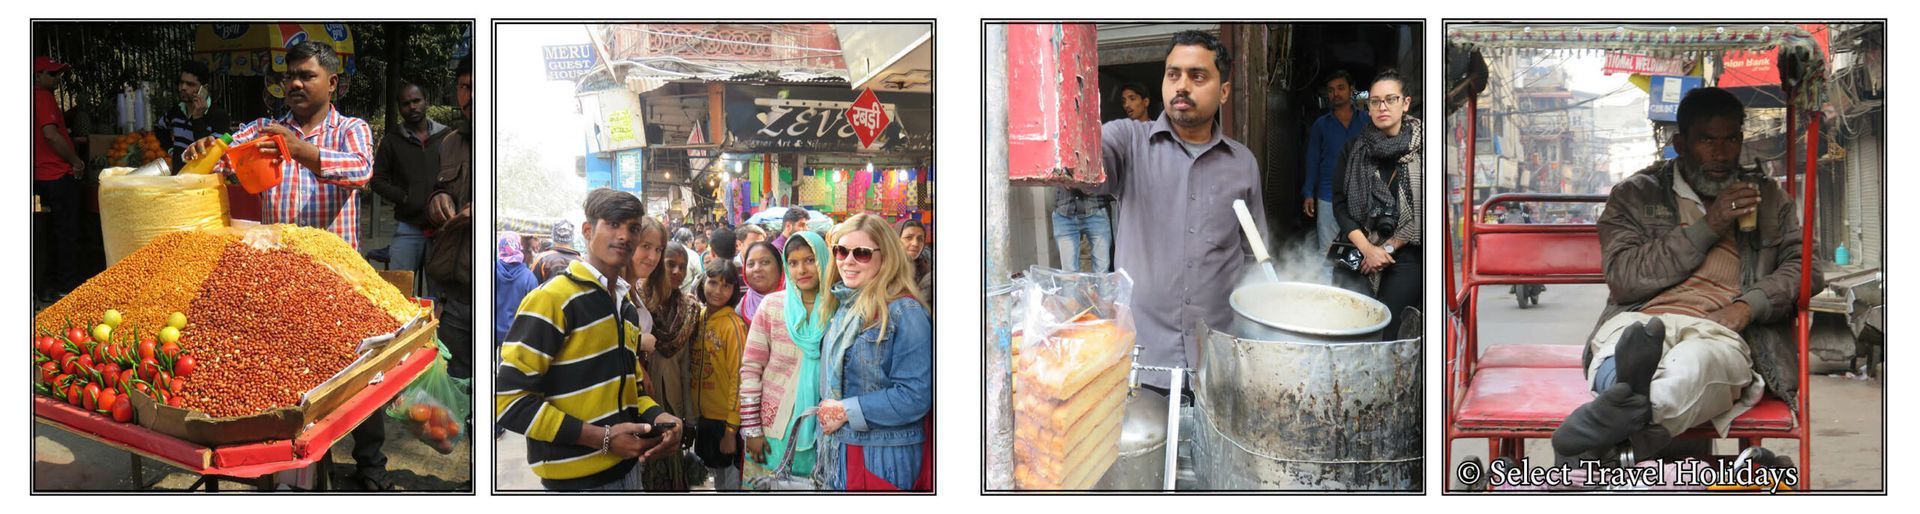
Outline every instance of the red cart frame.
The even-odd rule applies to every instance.
[[[1569,411],[1592,398],[1580,361],[1581,345],[1504,345],[1479,352],[1477,293],[1483,286],[1519,284],[1604,284],[1596,224],[1516,225],[1481,223],[1482,214],[1495,204],[1525,202],[1605,203],[1605,196],[1513,193],[1494,195],[1482,204],[1461,210],[1461,276],[1455,277],[1453,251],[1444,255],[1447,310],[1444,412],[1446,416],[1443,480],[1450,480],[1454,439],[1489,439],[1489,459],[1524,456],[1524,439],[1549,438]],[[1448,43],[1477,48],[1571,50],[1627,50],[1669,55],[1693,55],[1730,50],[1781,49],[1782,88],[1786,94],[1787,191],[1795,192],[1793,138],[1797,119],[1810,107],[1816,108],[1824,66],[1823,57],[1807,32],[1793,25],[1702,25],[1686,26],[1557,25],[1553,26],[1476,25],[1449,27]],[[1726,437],[1737,439],[1743,449],[1768,438],[1798,440],[1803,485],[1811,476],[1810,390],[1807,381],[1810,320],[1811,275],[1803,272],[1796,301],[1795,330],[1799,358],[1797,412],[1772,395],[1735,420]],[[1814,209],[1820,117],[1814,114],[1805,123],[1804,177],[1798,184],[1802,221],[1801,269],[1812,270]],[[1472,202],[1475,142],[1478,130],[1477,95],[1468,95],[1464,110],[1466,125],[1463,202]],[[1709,426],[1689,430],[1681,437],[1717,437]]]

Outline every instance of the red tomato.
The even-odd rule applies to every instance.
[[[175,363],[175,372],[177,377],[183,378],[191,375],[196,368],[196,362],[191,355],[183,355]]]
[[[159,366],[156,360],[149,358],[142,358],[138,366],[138,374],[143,380],[153,381],[153,378],[159,370]]]
[[[98,410],[110,414],[115,405],[122,400],[114,390],[110,389],[104,389],[98,395],[97,402]]]
[[[138,342],[138,355],[141,360],[156,358],[155,351],[155,341],[150,338],[144,338]]]
[[[132,421],[134,416],[130,401],[118,401],[112,406],[111,415],[116,422],[127,423]]]
[[[164,355],[170,358],[177,358],[180,352],[180,348],[177,343],[171,342],[160,346],[159,351],[157,355]]]
[[[61,362],[60,367],[63,372],[70,375],[78,372],[78,368],[79,358],[72,355],[66,355],[59,361]]]
[[[77,385],[69,385],[67,392],[67,401],[72,405],[78,407],[84,405],[83,395],[85,390],[80,386],[76,384]]]
[[[66,340],[76,343],[80,343],[91,340],[85,330],[81,328],[76,327],[74,328],[70,328],[66,333]]]
[[[86,410],[93,411],[97,409],[97,401],[101,390],[97,384],[88,384],[82,392],[83,396],[83,405]]]
[[[81,355],[77,360],[77,365],[82,368],[94,369],[95,359],[90,355]]]
[[[123,370],[115,363],[109,362],[100,366],[102,367],[98,370],[103,374],[103,380],[108,388],[117,388],[120,383],[120,379],[123,374]]]
[[[175,377],[170,379],[168,382],[169,386],[169,391],[174,395],[181,395],[185,388],[185,383],[184,379]]]
[[[49,361],[41,364],[39,368],[39,373],[42,383],[51,384],[57,383],[54,381],[60,373],[60,369],[56,363]]]
[[[135,382],[133,387],[138,392],[151,395],[152,391],[149,384],[143,381],[141,382]],[[130,370],[125,373],[132,373],[132,371]]]
[[[180,408],[183,404],[181,396],[171,396],[166,399],[165,403],[171,407]]]
[[[122,385],[133,386],[137,388],[137,384],[134,383],[135,377],[136,379],[134,370],[128,369],[120,371],[120,375],[117,379],[117,383]]]

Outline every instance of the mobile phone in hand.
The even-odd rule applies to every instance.
[[[638,437],[648,439],[661,437],[665,433],[677,427],[677,423],[673,422],[664,422],[660,423],[652,424],[650,430],[636,436]]]

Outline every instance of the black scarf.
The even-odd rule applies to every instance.
[[[1377,204],[1397,204],[1392,186],[1406,183],[1407,166],[1419,157],[1423,141],[1423,125],[1420,120],[1409,115],[1403,118],[1402,129],[1397,136],[1390,136],[1368,121],[1368,125],[1354,142],[1346,161],[1345,177],[1349,214],[1355,219],[1370,222],[1372,209]],[[1371,227],[1366,227],[1366,232],[1372,232]],[[1395,184],[1387,183],[1390,177]]]

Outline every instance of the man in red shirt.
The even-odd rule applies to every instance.
[[[34,82],[33,129],[33,191],[39,202],[39,209],[35,210],[34,283],[37,300],[51,301],[78,283],[76,266],[80,216],[84,200],[79,174],[84,170],[84,164],[70,139],[63,113],[54,95],[64,80],[68,66],[49,57],[36,57],[33,62]]]

